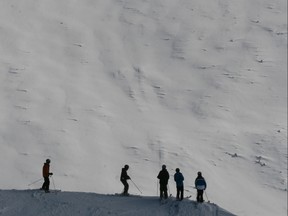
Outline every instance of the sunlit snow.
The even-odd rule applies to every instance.
[[[0,146],[0,215],[27,215],[31,216],[48,215],[154,215],[196,215],[217,215],[220,210],[226,216],[232,214],[244,216],[285,216],[287,212],[287,1],[283,0],[217,0],[69,0],[0,0]],[[184,176],[185,195],[192,198],[179,203],[172,198],[165,205],[159,205],[158,196],[157,175],[164,163],[170,173],[169,192],[174,196],[176,192],[173,176],[178,166]],[[44,194],[34,190],[41,187],[42,181],[29,185],[41,177],[41,169],[46,158],[50,158],[55,188],[62,189],[61,193]],[[143,193],[141,197],[119,197],[110,195],[122,192],[123,186],[119,180],[121,169],[126,164],[130,165],[128,173]],[[196,210],[194,182],[198,171],[202,171],[208,185],[207,192],[209,200]],[[141,194],[130,181],[130,194]]]

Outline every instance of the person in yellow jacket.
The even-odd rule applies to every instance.
[[[42,173],[44,180],[44,182],[41,189],[44,190],[45,190],[46,193],[50,192],[49,191],[49,187],[50,183],[49,176],[54,174],[52,173],[50,173],[50,161],[51,163],[50,159],[47,159],[43,166]]]

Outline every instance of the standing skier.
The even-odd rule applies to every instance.
[[[132,179],[128,176],[127,172],[129,168],[129,166],[127,165],[125,165],[124,168],[122,168],[120,179],[120,180],[124,186],[123,196],[124,195],[130,195],[128,194],[129,184],[127,182],[128,179]]]
[[[176,173],[174,175],[174,179],[176,183],[177,193],[177,197],[176,195],[177,200],[183,200],[184,193],[183,195],[184,189],[184,183],[183,185],[184,178],[179,168],[176,168]]]
[[[45,190],[46,193],[50,192],[49,191],[49,187],[50,183],[49,176],[54,174],[52,173],[50,173],[50,161],[51,163],[50,159],[47,159],[43,166],[42,173],[44,180],[44,182],[41,189],[44,190]]]
[[[164,196],[165,200],[166,199],[168,198],[167,187],[169,178],[169,174],[166,168],[166,165],[162,165],[162,169],[159,173],[157,177],[159,179],[160,187],[160,199],[162,199],[164,194]]]
[[[206,182],[203,176],[202,175],[202,174],[199,170],[197,178],[195,180],[195,187],[197,190],[197,202],[202,202],[204,201],[203,197],[203,193],[207,186]]]

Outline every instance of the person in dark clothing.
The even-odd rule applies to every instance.
[[[52,173],[50,173],[50,161],[51,163],[50,159],[47,159],[43,166],[42,170],[42,174],[44,179],[44,182],[41,189],[44,190],[45,190],[46,193],[50,192],[49,191],[49,187],[50,183],[49,176],[54,174]]]
[[[204,191],[207,187],[207,184],[201,172],[198,172],[198,175],[196,179],[195,180],[195,187],[197,190],[197,202],[202,202],[204,201],[203,196]]]
[[[123,196],[124,195],[128,195],[129,184],[127,182],[128,179],[132,179],[128,176],[127,172],[129,168],[129,166],[127,165],[125,165],[124,168],[122,168],[120,179],[120,180],[124,186]]]
[[[162,169],[159,173],[157,177],[159,179],[160,187],[160,199],[162,199],[164,197],[166,199],[168,198],[167,187],[169,178],[169,174],[166,168],[166,165],[162,165]]]
[[[179,168],[176,168],[176,173],[174,175],[174,179],[176,183],[177,194],[176,199],[179,200],[183,200],[184,193],[183,195],[184,189],[184,183],[183,185],[184,178]]]

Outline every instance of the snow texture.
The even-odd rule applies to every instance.
[[[236,215],[247,216],[285,216],[287,212],[287,1],[282,0],[121,0],[48,0],[0,0],[0,186],[1,190],[0,215],[41,216],[40,209],[44,210],[43,215],[117,215],[156,215],[150,211],[165,215],[217,215],[218,206]],[[198,171],[202,171],[208,185],[207,192],[211,204],[205,203],[197,212],[194,201],[179,202],[179,209],[172,201],[160,207],[156,197],[159,195],[156,177],[163,163],[170,173],[169,190],[174,196],[176,192],[173,176],[178,166],[184,175],[185,196],[193,195],[191,199],[195,200],[194,182]],[[41,177],[41,169],[46,158],[51,158],[51,169],[56,187],[67,192],[44,195],[28,190],[41,188],[42,181],[29,185]],[[143,193],[144,198],[130,197],[110,197],[103,194],[121,193],[123,186],[119,180],[121,169],[126,163],[130,165],[128,173]],[[130,182],[130,193],[139,194],[137,188]],[[74,191],[83,193],[69,193]]]
[[[125,216],[145,216],[149,215],[162,216],[176,216],[180,215],[199,216],[203,215],[208,216],[232,216],[234,215],[220,208],[216,204],[204,203],[200,204],[194,201],[185,200],[181,201],[172,200],[171,198],[164,203],[160,203],[158,197],[122,197],[111,195],[102,195],[93,193],[73,192],[59,192],[46,194],[42,191],[32,190],[15,191],[11,190],[3,191],[0,191],[0,201],[4,204],[0,209],[0,214],[6,216],[25,215],[46,216],[50,215],[65,216],[88,215],[98,216],[109,215],[114,216],[118,215]]]

